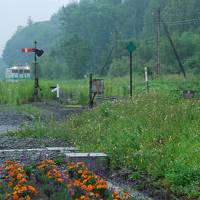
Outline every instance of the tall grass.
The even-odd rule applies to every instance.
[[[52,86],[56,86],[56,84],[59,84],[61,88],[65,93],[69,94],[76,94],[74,98],[76,103],[85,105],[88,101],[88,94],[89,82],[86,78],[82,80],[69,80],[65,81],[57,80],[43,80],[40,82],[42,98],[44,100],[53,99],[56,95],[51,93],[50,88]],[[158,79],[153,80],[149,80],[150,92],[157,92],[165,94],[179,94],[181,90],[187,89],[191,89],[195,90],[199,92],[200,79],[197,77],[188,76],[190,77],[188,79],[184,79],[180,76],[165,76]],[[0,82],[0,104],[21,104],[30,102],[33,98],[33,81],[22,81],[13,83],[4,82]],[[104,78],[105,90],[104,96],[129,96],[129,77],[113,78]],[[133,94],[135,95],[139,94],[146,93],[146,85],[144,81],[143,77],[134,76],[133,87]]]
[[[17,135],[25,136],[30,135],[38,137],[48,136],[61,138],[69,141],[84,151],[95,152],[105,152],[110,156],[113,169],[128,169],[132,171],[132,175],[144,172],[152,177],[152,182],[156,180],[161,185],[167,189],[172,191],[178,195],[184,195],[190,199],[200,197],[199,187],[200,183],[200,153],[199,155],[200,147],[200,100],[189,100],[179,99],[173,96],[155,93],[150,94],[144,94],[135,96],[133,100],[126,100],[114,102],[108,102],[103,104],[91,111],[85,112],[78,116],[72,118],[68,123],[58,124],[38,125],[35,130],[23,131]]]
[[[32,89],[33,91],[32,83],[29,81],[22,81],[24,82],[12,83],[4,82],[0,82],[0,104],[20,104],[24,103],[29,102],[32,100]]]
[[[190,199],[197,199],[200,195],[199,189],[200,181],[200,130],[200,102],[198,98],[191,100],[187,100],[180,98],[181,90],[188,89],[199,91],[199,81],[198,77],[190,77],[190,79],[184,79],[178,76],[170,76],[150,81],[150,93],[146,94],[144,80],[135,76],[134,83],[134,96],[133,100],[126,100],[114,102],[108,102],[103,104],[91,111],[82,113],[80,116],[73,117],[69,122],[58,124],[52,121],[48,124],[37,123],[34,129],[29,129],[21,131],[16,135],[41,137],[47,136],[65,139],[85,151],[94,151],[107,153],[111,158],[112,169],[120,169],[125,168],[131,170],[133,175],[137,173],[145,172],[166,188],[180,195],[185,195]],[[0,83],[0,103],[20,104],[31,100],[33,83],[30,81],[15,83]],[[53,98],[49,88],[57,83],[67,92],[79,92],[80,98],[82,103],[86,103],[88,94],[88,80],[68,81],[48,81],[41,81],[42,92],[44,99]],[[112,96],[128,96],[128,77],[121,78],[105,79],[105,95]]]
[[[164,95],[152,94],[150,95],[144,95],[136,97],[133,101],[125,101],[113,103],[107,103],[102,105],[93,112],[83,113],[81,117],[75,118],[67,125],[67,134],[75,143],[86,151],[101,151],[107,153],[111,156],[113,168],[127,168],[137,172],[144,171],[159,181],[164,187],[169,188],[175,192],[188,194],[188,198],[200,196],[199,188],[200,182],[200,156],[199,152],[200,148],[200,101],[196,100],[189,101],[187,100],[180,100]]]

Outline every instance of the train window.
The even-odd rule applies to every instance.
[[[12,73],[18,73],[18,70],[14,70],[13,68]]]

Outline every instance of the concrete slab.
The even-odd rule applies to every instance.
[[[108,174],[110,170],[110,161],[108,155],[103,153],[65,153],[66,159],[69,162],[84,162],[87,167],[91,170],[96,172],[99,175],[103,175],[101,176],[108,175]]]
[[[52,151],[60,151],[61,153],[68,152],[74,152],[78,151],[78,149],[74,147],[46,147],[47,150]]]
[[[78,151],[78,149],[74,147],[48,147],[44,148],[40,148],[26,149],[11,149],[7,150],[3,149],[5,150],[0,150],[0,153],[7,152],[17,152],[32,151],[37,151],[41,152],[42,151],[57,151],[61,153],[67,152],[71,152]]]
[[[11,149],[7,150],[3,149],[5,150],[0,150],[0,153],[9,152],[22,152],[26,151],[24,152],[29,151],[45,151],[48,149],[42,149],[38,148],[40,149]]]
[[[64,154],[68,157],[78,157],[79,158],[84,157],[82,158],[87,157],[107,157],[107,154],[101,153],[66,153]]]

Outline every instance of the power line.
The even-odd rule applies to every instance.
[[[189,23],[200,22],[200,18],[193,18],[195,19],[190,19],[175,21],[167,21],[164,23],[169,24],[177,24],[182,23],[180,24],[185,23]]]
[[[190,26],[191,25],[195,25],[200,23],[200,21],[195,21],[197,22],[192,22],[178,23],[167,23],[168,26],[181,26],[185,25],[186,27],[186,25]]]
[[[200,16],[199,18],[189,19],[182,20],[172,21],[166,21],[165,24],[170,25],[178,25],[191,24],[200,23]],[[156,24],[154,23],[144,23],[144,25],[148,26],[152,26]]]

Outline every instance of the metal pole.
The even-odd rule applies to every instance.
[[[34,66],[35,70],[34,68],[35,77],[34,90],[35,99],[36,98],[40,97],[39,96],[39,88],[40,90],[39,83],[38,73],[37,62],[37,56],[36,51],[35,52],[34,57],[34,62],[35,60]],[[35,50],[38,48],[37,47],[37,41],[34,42],[35,46]]]
[[[130,52],[130,97],[132,97],[132,93],[133,91],[132,86],[133,88],[132,83],[132,52]]]
[[[36,98],[38,94],[37,91],[37,58],[36,51],[35,51],[34,56],[34,80],[35,78],[34,82],[35,80],[34,87],[34,94]],[[37,48],[37,41],[34,42],[35,46],[35,49]]]

